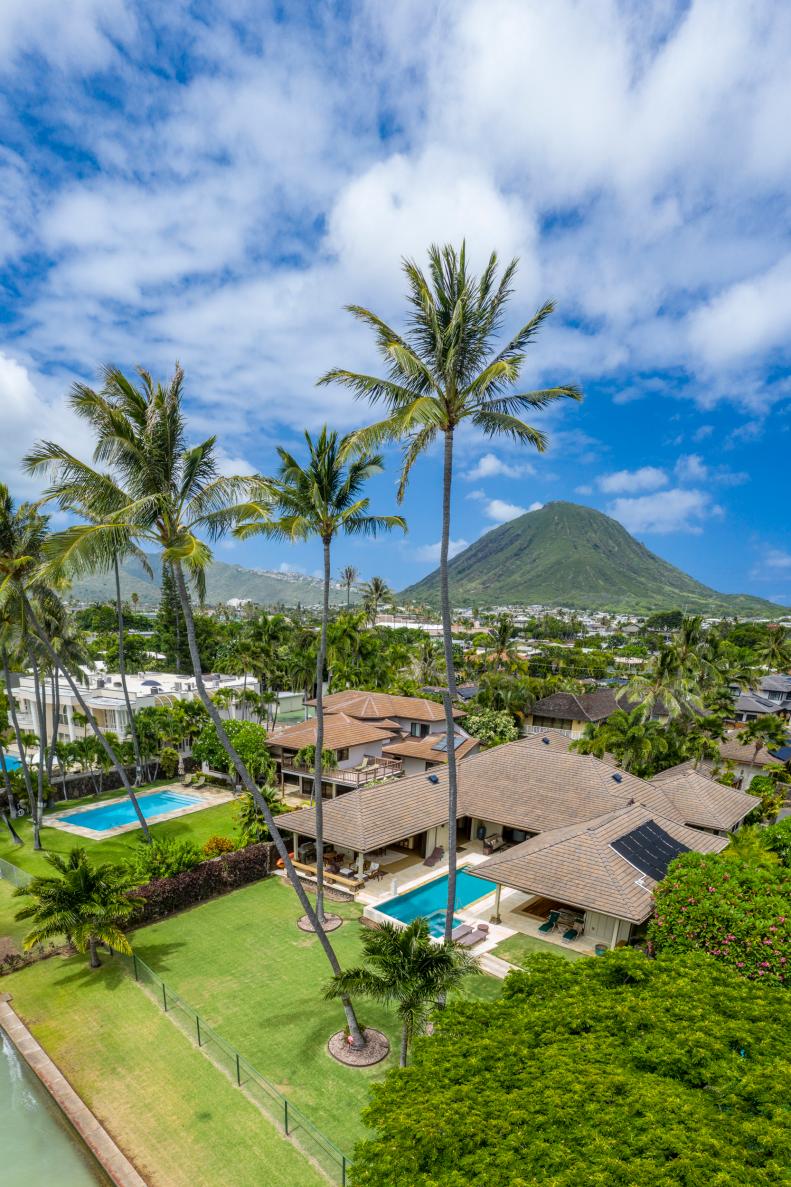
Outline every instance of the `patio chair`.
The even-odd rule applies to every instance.
[[[200,776],[193,780],[192,784],[193,788],[199,789],[206,785],[206,779],[204,776]]]
[[[192,782],[193,776],[190,774],[184,774],[181,779],[182,786],[189,786]]]
[[[365,877],[369,880],[376,880],[384,877],[384,872],[382,871],[380,863],[376,862],[371,864],[365,873]]]
[[[451,940],[459,942],[474,930],[472,925],[468,923],[462,923],[453,930],[451,934]]]
[[[538,927],[538,931],[542,933],[548,933],[554,930],[557,926],[560,915],[559,911],[555,910],[550,912],[545,922]]]
[[[488,934],[488,927],[485,931],[482,926],[478,926],[468,934],[461,937],[458,941],[463,947],[471,947],[484,940]]]
[[[575,925],[568,928],[562,935],[562,940],[568,942],[572,942],[578,938],[582,934],[583,928],[579,925]]]
[[[425,858],[423,864],[428,867],[432,867],[438,863],[442,858],[444,854],[444,848],[441,846],[437,846],[428,857]]]

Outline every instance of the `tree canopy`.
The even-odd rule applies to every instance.
[[[375,1136],[357,1146],[352,1173],[353,1187],[489,1187],[499,1183],[511,1187],[640,1184],[644,1187],[778,1185],[786,1182],[787,1142],[783,1128],[788,1079],[787,1033],[791,1020],[791,998],[773,983],[749,984],[702,955],[652,961],[632,950],[616,950],[603,958],[568,962],[544,954],[528,958],[527,971],[509,975],[500,998],[493,1002],[455,1001],[438,1016],[435,1035],[416,1040],[412,1066],[374,1087],[366,1118]]]

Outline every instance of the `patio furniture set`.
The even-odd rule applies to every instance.
[[[473,924],[463,923],[454,929],[451,935],[452,940],[460,944],[465,947],[472,947],[486,939],[489,933],[489,926],[484,923]]]
[[[548,934],[558,930],[562,932],[562,939],[567,942],[572,942],[579,938],[584,932],[584,918],[571,911],[559,910],[551,910],[545,922],[538,926],[539,933]]]

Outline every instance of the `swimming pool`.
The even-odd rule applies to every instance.
[[[7,770],[14,770],[21,767],[21,761],[17,758],[8,754],[5,754],[4,758]]]
[[[447,873],[392,899],[376,904],[376,910],[404,923],[408,923],[419,917],[425,917],[429,924],[430,933],[436,937],[443,935],[446,911],[448,878]],[[496,890],[495,882],[472,876],[463,868],[457,871],[455,899],[455,908],[460,909]],[[462,921],[454,917],[454,927]]]
[[[126,798],[120,800],[62,814],[55,818],[57,822],[69,824],[97,832],[102,832],[122,826],[139,823],[132,802]],[[202,803],[201,797],[193,796],[167,791],[139,794],[137,798],[142,814],[146,820],[173,812],[183,808],[196,806]]]

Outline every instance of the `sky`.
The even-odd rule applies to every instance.
[[[74,381],[92,382],[107,362],[167,377],[178,359],[186,370],[190,434],[197,440],[216,432],[224,473],[274,472],[278,443],[299,451],[301,433],[327,423],[345,432],[378,416],[340,389],[315,386],[329,367],[380,368],[370,334],[343,309],[348,302],[369,306],[399,329],[405,326],[403,256],[424,262],[428,244],[465,240],[476,268],[495,250],[502,261],[521,260],[505,329],[516,329],[548,298],[557,306],[524,362],[523,387],[579,383],[584,404],[561,403],[534,418],[551,443],[543,455],[461,430],[457,443],[452,538],[456,552],[501,522],[560,498],[611,514],[651,549],[722,592],[750,592],[791,605],[791,543],[783,475],[791,447],[791,259],[790,220],[791,6],[783,0],[552,0],[409,0],[285,5],[262,1],[2,0],[0,27],[0,473],[20,499],[37,495],[18,460],[37,438],[52,438],[89,457],[92,444],[69,411],[66,397]],[[404,504],[408,536],[338,543],[333,560],[403,587],[434,568],[439,553],[441,460],[439,452],[417,463]],[[220,543],[218,558],[255,567],[316,571],[318,550],[257,541]],[[385,472],[370,485],[372,511],[394,513],[399,454],[389,451]]]

